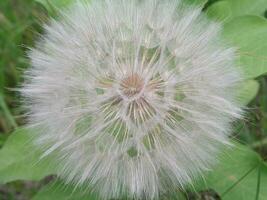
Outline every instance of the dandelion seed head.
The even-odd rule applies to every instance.
[[[72,182],[78,185],[88,185],[98,192],[103,199],[118,198],[122,196],[139,199],[157,199],[160,194],[172,189],[184,187],[215,163],[220,147],[228,143],[228,137],[231,132],[231,122],[240,117],[242,112],[236,100],[236,87],[242,78],[235,65],[235,50],[223,43],[220,34],[220,24],[207,20],[201,12],[201,8],[186,5],[178,0],[148,0],[144,1],[138,0],[94,0],[89,4],[77,3],[61,13],[60,19],[51,21],[45,28],[45,33],[29,54],[32,66],[25,74],[26,81],[21,90],[25,100],[25,104],[29,109],[29,124],[38,127],[38,133],[34,138],[34,143],[44,151],[43,156],[55,153],[61,166],[59,173],[67,182]]]

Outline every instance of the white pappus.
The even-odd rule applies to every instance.
[[[137,199],[157,199],[159,195],[173,188],[182,188],[188,184],[215,163],[220,147],[229,143],[228,137],[231,132],[231,122],[241,116],[242,111],[237,102],[236,93],[237,84],[242,78],[234,63],[236,55],[234,49],[225,45],[220,36],[221,24],[209,21],[201,12],[201,8],[189,6],[178,0],[93,0],[89,3],[76,3],[62,12],[59,19],[50,21],[45,27],[45,33],[29,53],[32,67],[25,72],[25,82],[21,90],[26,106],[29,110],[29,124],[38,127],[39,131],[34,137],[34,143],[44,151],[43,156],[55,153],[57,157],[57,162],[61,164],[60,174],[66,181],[81,185],[85,184],[97,191],[102,199],[118,198],[124,196]]]

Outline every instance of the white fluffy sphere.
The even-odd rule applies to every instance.
[[[68,182],[73,182],[78,185],[85,184],[98,191],[103,199],[117,198],[123,196],[139,199],[154,199],[171,188],[182,188],[215,162],[221,145],[228,144],[228,137],[231,132],[231,121],[240,117],[241,110],[236,101],[235,89],[241,77],[234,64],[235,50],[224,45],[220,38],[220,24],[208,21],[201,13],[201,9],[182,4],[179,0],[93,0],[90,4],[78,3],[63,12],[60,20],[51,20],[49,25],[45,25],[45,33],[29,54],[32,66],[25,74],[26,81],[21,90],[24,97],[26,106],[30,108],[28,124],[38,126],[39,132],[34,138],[34,143],[44,150],[44,156],[55,153],[61,166],[60,175]]]

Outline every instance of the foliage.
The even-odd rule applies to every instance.
[[[48,10],[49,14],[53,16],[53,15],[57,15],[56,14],[59,9],[65,8],[70,4],[74,2],[76,0],[37,0],[35,1],[41,4]]]
[[[254,99],[258,92],[260,86],[258,82],[255,80],[245,80],[240,87],[240,91],[239,98],[242,105],[247,105],[253,99]]]
[[[264,16],[264,12],[266,11],[266,5],[267,1],[265,0],[216,0],[207,10],[207,14],[211,17],[224,22],[224,23],[228,22],[234,18],[241,16],[247,15],[251,15]]]
[[[7,134],[9,132],[19,124],[23,123],[22,119],[15,119],[15,117],[21,113],[21,108],[18,106],[19,100],[17,96],[10,88],[14,88],[18,86],[19,82],[21,82],[21,75],[26,67],[28,66],[28,60],[25,53],[27,50],[26,46],[32,46],[34,41],[41,29],[40,22],[45,20],[46,14],[42,7],[37,5],[31,0],[20,1],[10,0],[12,1],[4,0],[0,2],[0,67],[0,131]],[[6,137],[3,137],[4,140]]]
[[[255,198],[257,191],[258,173],[260,173],[260,183],[261,187],[259,193],[259,200],[263,200],[267,195],[267,191],[264,189],[267,185],[267,165],[261,160],[257,154],[248,148],[244,146],[234,142],[234,146],[222,154],[219,162],[216,166],[214,171],[211,172],[205,176],[205,181],[201,181],[195,186],[198,191],[205,190],[212,188],[220,194],[226,200],[236,199],[241,200],[250,200]],[[41,190],[33,199],[35,200],[58,199],[62,200],[68,198],[72,200],[79,199],[87,199],[94,200],[96,197],[88,192],[81,193],[78,189],[78,192],[72,193],[73,189],[72,186],[65,186],[61,181],[57,180],[57,181],[52,182]],[[86,188],[82,191],[88,191]],[[82,194],[82,196],[78,196]]]
[[[75,190],[73,186],[69,185],[65,185],[62,181],[58,180],[55,180],[57,181],[52,182],[47,185],[34,196],[32,200],[54,200],[52,199],[59,200],[63,200],[67,199],[72,200],[96,200],[97,198],[97,196],[88,192],[88,188],[80,188]]]
[[[255,16],[244,16],[235,18],[227,23],[224,28],[224,37],[236,46],[240,52],[240,59],[238,60],[238,64],[244,72],[246,78],[254,78],[267,73],[267,59],[266,61],[267,53],[267,46],[265,42],[267,39],[267,20],[261,17]]]
[[[267,166],[257,154],[241,144],[235,143],[234,147],[229,149],[221,156],[219,164],[215,168],[212,172],[205,176],[205,181],[200,183],[197,187],[198,190],[203,190],[211,188],[218,192],[223,199],[226,200],[238,199],[239,200],[248,200],[255,199],[257,191],[257,187],[258,180],[260,184],[259,193],[259,199],[263,200],[267,197],[267,192],[264,188],[266,187],[267,183]],[[259,179],[258,174],[260,174],[260,181]]]
[[[31,138],[34,130],[29,129],[25,129],[21,128],[16,130],[9,138],[6,142],[4,147],[0,150],[0,183],[5,183],[10,182],[16,180],[40,180],[47,176],[52,174],[56,174],[56,165],[48,158],[40,160],[41,153],[31,142]]]

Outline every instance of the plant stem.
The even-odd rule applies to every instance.
[[[257,187],[255,200],[259,200],[260,187],[261,181],[261,163],[258,170],[257,186]]]
[[[12,126],[12,127],[17,128],[18,126],[15,120],[8,107],[4,99],[2,94],[0,94],[0,108],[2,108],[3,112],[6,117],[8,121]]]

